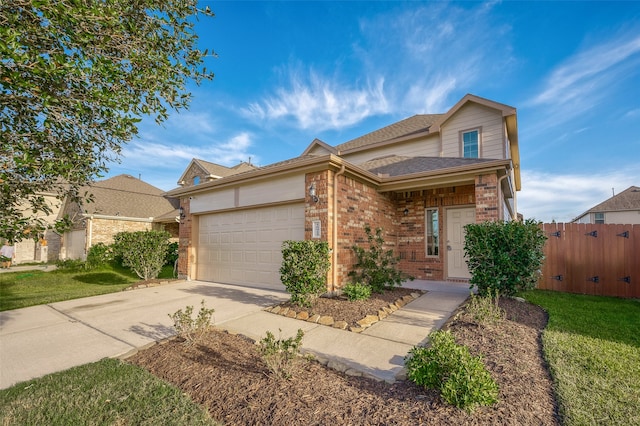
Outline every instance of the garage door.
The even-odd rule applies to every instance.
[[[281,283],[279,271],[282,261],[281,250],[282,242],[286,240],[304,240],[304,204],[285,205],[203,215],[199,219],[199,240],[197,270],[197,279],[222,283],[254,285],[278,289],[285,289]]]

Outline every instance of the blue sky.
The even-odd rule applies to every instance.
[[[468,92],[518,108],[518,118],[523,190],[518,195],[518,210],[526,216],[545,221],[569,221],[587,209],[632,185],[640,185],[640,2],[430,2],[410,1],[278,2],[219,1],[207,2],[217,17],[198,22],[199,47],[215,50],[219,57],[207,59],[207,68],[215,72],[214,80],[192,88],[193,100],[190,110],[174,113],[162,127],[149,120],[142,121],[139,138],[124,147],[122,163],[112,165],[108,177],[126,172],[167,191],[177,186],[176,182],[193,157],[229,166],[251,159],[253,164],[264,165],[300,155],[315,137],[333,146],[415,114],[445,112]]]

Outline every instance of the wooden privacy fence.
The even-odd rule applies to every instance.
[[[547,239],[544,250],[545,256],[541,277],[537,288],[574,293],[631,298],[640,298],[640,225],[553,223],[541,224]]]

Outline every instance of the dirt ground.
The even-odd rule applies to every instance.
[[[350,377],[312,361],[301,359],[291,380],[273,378],[260,357],[254,342],[246,338],[214,329],[198,344],[189,347],[176,338],[140,352],[128,360],[179,387],[195,401],[207,409],[213,418],[227,425],[288,425],[292,424],[319,425],[335,424],[350,425],[558,425],[551,380],[541,354],[540,334],[547,321],[546,313],[538,307],[511,299],[501,299],[500,306],[506,311],[506,319],[495,325],[479,326],[462,314],[456,315],[444,326],[453,332],[458,343],[469,346],[473,354],[482,354],[485,364],[500,386],[500,401],[492,407],[483,407],[470,414],[445,404],[435,391],[421,388],[408,381],[400,381],[390,384],[360,377]],[[349,313],[340,318],[340,312],[352,312],[358,303],[326,299],[323,308],[316,306],[316,310],[340,320],[351,322]],[[377,302],[362,302],[364,312],[384,306],[392,296],[381,297]]]

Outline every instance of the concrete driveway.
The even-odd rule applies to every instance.
[[[117,357],[174,334],[173,323],[168,315],[191,304],[196,314],[203,299],[207,308],[215,308],[214,322],[218,324],[238,319],[288,299],[289,294],[271,290],[191,281],[67,301],[9,311],[0,312],[0,390],[9,387],[16,383],[109,357]]]

